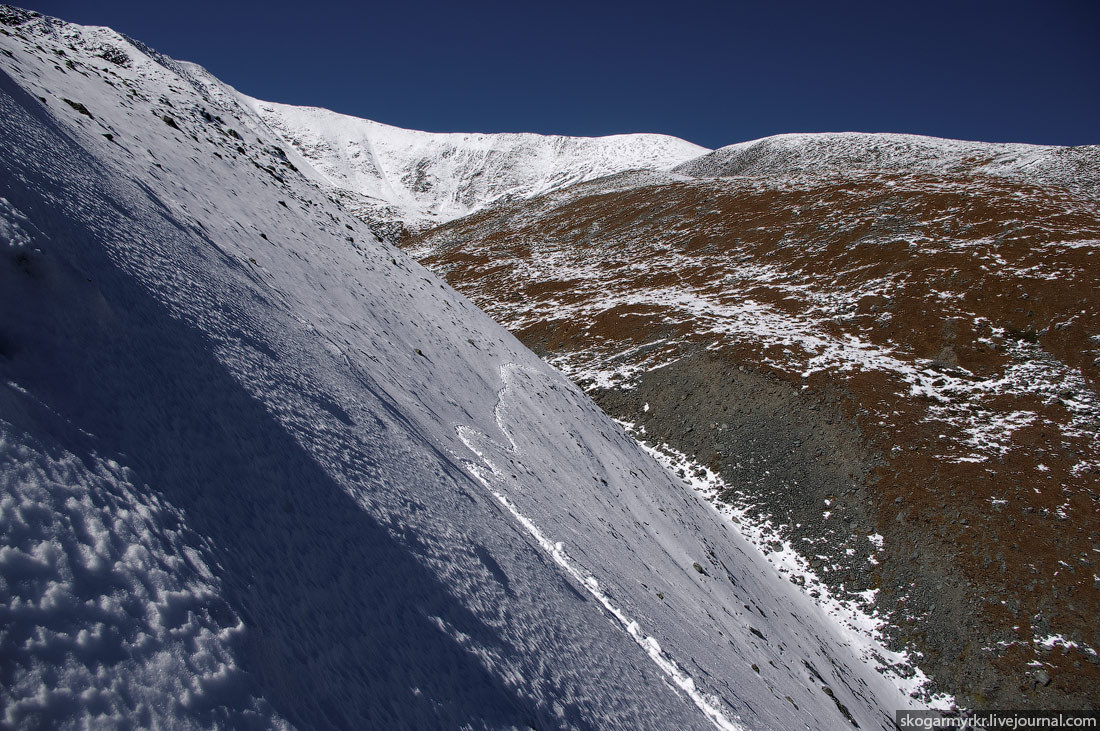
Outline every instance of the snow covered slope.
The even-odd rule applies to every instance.
[[[701,500],[678,484],[579,391],[464,299],[334,203],[277,138],[196,67],[164,58],[106,29],[78,27],[0,5],[0,594],[0,718],[10,727],[591,728],[889,728],[893,710],[909,702],[864,662],[874,646],[854,646]]]
[[[419,228],[461,217],[495,202],[531,197],[572,184],[631,169],[665,170],[710,151],[670,135],[634,134],[589,138],[519,134],[442,134],[407,130],[318,108],[281,105],[241,96],[243,102],[311,163],[329,185],[338,190],[350,208],[364,217]]]
[[[1100,196],[1100,145],[1069,147],[973,142],[903,134],[819,133],[815,134],[784,134],[727,146],[676,167],[674,171],[696,177],[815,175],[846,175],[862,171],[943,174],[976,174],[1011,178],[1037,184],[1053,184],[1091,192],[1095,196]]]

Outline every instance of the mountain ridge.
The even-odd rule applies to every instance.
[[[1100,173],[1096,162],[1100,157],[1100,145],[1070,147],[1032,144],[978,142],[909,134],[840,132],[836,133],[796,133],[776,135],[726,146],[675,167],[672,171],[700,178],[742,176],[822,175],[857,171],[984,175],[1051,184],[1085,191],[1100,197]]]
[[[655,134],[630,134],[599,137],[575,137],[526,133],[432,133],[408,130],[314,107],[301,107],[267,102],[242,95],[246,103],[322,174],[329,185],[340,191],[344,202],[366,218],[409,228],[423,228],[467,215],[493,203],[526,198],[629,169],[669,169],[708,150],[675,137]]]
[[[1016,143],[993,143],[894,133],[787,133],[736,143],[712,151],[668,135],[632,134],[590,138],[522,133],[430,133],[404,129],[318,108],[277,104],[239,95],[284,141],[320,172],[323,180],[353,212],[392,239],[470,215],[490,206],[534,198],[576,185],[633,171],[700,178],[740,176],[775,177],[819,176],[860,171],[990,176],[1055,185],[1100,197],[1099,145],[1070,147]]]

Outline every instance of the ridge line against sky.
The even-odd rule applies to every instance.
[[[465,4],[441,2],[350,4],[328,0],[219,3],[208,0],[164,4],[133,0],[45,0],[21,6],[80,24],[109,26],[177,59],[195,62],[246,94],[268,101],[324,108],[401,127],[434,132],[528,132],[582,136],[643,132],[670,134],[710,148],[781,133],[839,131],[894,132],[983,141],[1065,145],[1100,144],[1100,3],[1090,0],[924,2],[920,4],[794,1],[767,3],[702,1],[585,4],[568,0],[550,6],[496,1]]]

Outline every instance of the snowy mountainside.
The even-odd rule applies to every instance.
[[[313,165],[351,208],[364,217],[395,222],[418,229],[461,217],[496,202],[531,197],[580,182],[631,169],[665,170],[710,151],[678,138],[655,134],[631,134],[592,138],[520,134],[432,133],[403,129],[318,108],[289,106],[242,96],[242,100]]]
[[[459,295],[336,204],[278,138],[193,67],[169,61],[107,29],[82,27],[0,5],[0,515],[0,718],[11,727],[454,728],[890,728],[893,710],[911,703],[866,660],[885,651],[843,633],[780,576],[706,504],[681,486],[577,389]]]
[[[1100,197],[1100,146],[1063,147],[1022,144],[1003,144],[954,140],[914,135],[877,133],[817,133],[813,134],[783,134],[726,146],[675,167],[676,172],[701,178],[734,176],[833,175],[844,175],[859,171],[943,174],[981,174],[1082,189]]]

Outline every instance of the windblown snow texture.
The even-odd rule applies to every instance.
[[[329,200],[302,159],[278,148],[278,137],[199,67],[172,61],[107,29],[75,26],[0,6],[0,487],[0,716],[8,727],[593,728],[792,728],[885,727],[905,700],[857,658],[811,604],[786,583],[706,505],[679,485],[579,391],[456,293]]]

